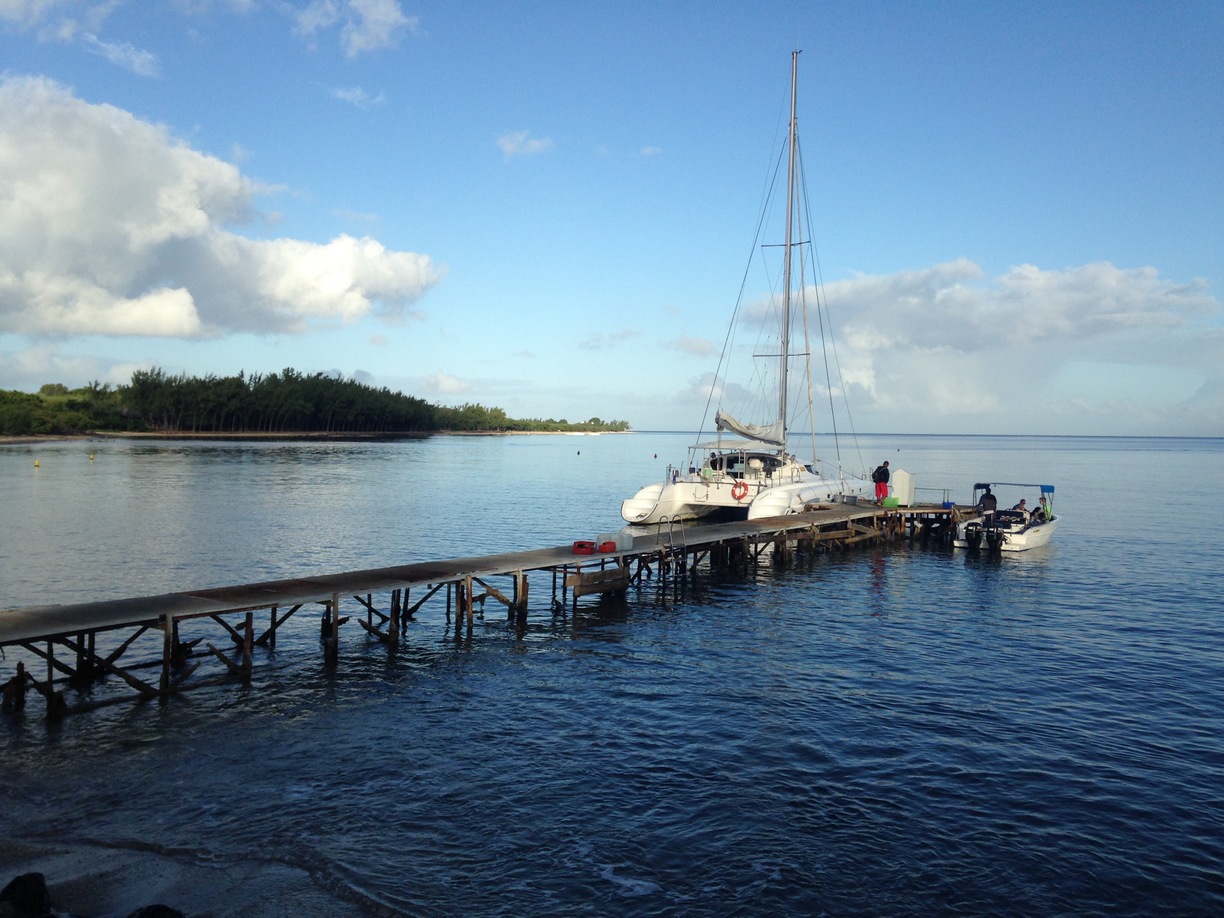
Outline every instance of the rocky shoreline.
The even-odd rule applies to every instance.
[[[216,918],[279,918],[286,915],[326,915],[330,918],[360,918],[371,913],[371,906],[344,894],[344,884],[321,880],[303,865],[296,866],[255,855],[236,860],[219,858],[206,851],[162,850],[143,842],[64,840],[57,842],[19,841],[12,836],[12,826],[4,826],[11,834],[0,837],[0,888],[0,918],[32,915],[59,918],[165,918],[206,915]],[[35,893],[29,904],[44,911],[16,908],[24,899],[15,900],[13,894],[25,886]],[[9,881],[33,874],[34,878],[14,886]]]
[[[4,918],[42,918],[67,914],[57,911],[44,875],[37,872],[29,872],[15,877],[0,892],[0,915]],[[130,912],[126,918],[185,918],[183,913],[166,905],[158,903],[139,907]]]

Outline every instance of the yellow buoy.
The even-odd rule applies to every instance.
[[[94,461],[94,454],[92,453],[89,454],[89,459],[90,461]]]
[[[38,459],[36,459],[34,463],[34,465],[37,469],[38,468],[40,464]]]

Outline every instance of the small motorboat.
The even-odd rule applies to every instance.
[[[1053,510],[1053,498],[1055,489],[1053,485],[1004,482],[975,483],[973,494],[973,508],[980,512],[980,516],[958,522],[953,543],[954,547],[971,551],[1002,552],[1021,552],[1047,544],[1057,527],[1058,519]],[[1018,493],[1013,489],[1035,490],[1037,495],[1033,505],[1029,506],[1027,497],[1022,498],[1009,509],[1002,508],[996,489],[1007,488],[1007,494]]]

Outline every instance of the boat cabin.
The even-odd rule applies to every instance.
[[[788,465],[788,460],[784,454],[745,449],[739,450],[727,450],[720,451],[711,451],[699,470],[695,465],[690,465],[689,474],[700,473],[703,477],[710,478],[728,477],[739,480],[755,481],[772,479],[776,473]]]

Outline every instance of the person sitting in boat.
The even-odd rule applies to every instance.
[[[1043,493],[1040,498],[1038,508],[1033,511],[1032,522],[1048,522],[1052,517],[1047,499]]]
[[[1030,515],[1026,505],[1026,499],[1021,499],[1018,503],[1011,508],[1014,511],[1018,511],[1021,515],[1025,522],[1029,521]]]

